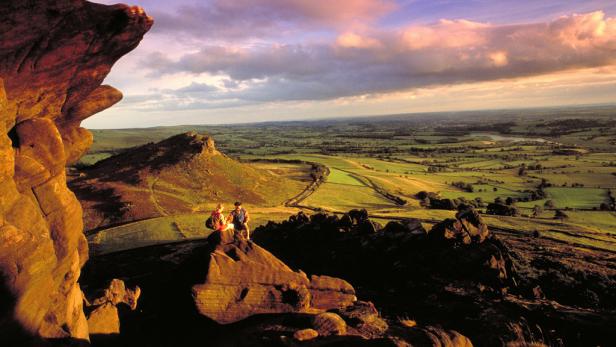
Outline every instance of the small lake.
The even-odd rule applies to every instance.
[[[522,142],[542,142],[540,143],[553,142],[542,138],[534,138],[515,136],[509,136],[497,134],[485,133],[471,133],[470,136],[473,137],[487,137],[494,141],[499,141]]]

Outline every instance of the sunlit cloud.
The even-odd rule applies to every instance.
[[[285,45],[275,44],[252,47],[206,46],[194,53],[186,54],[176,61],[156,52],[143,61],[143,65],[150,68],[151,73],[161,75],[178,73],[203,74],[223,76],[246,85],[246,89],[227,93],[230,98],[247,101],[321,100],[369,94],[380,94],[427,86],[496,80],[538,75],[579,68],[608,66],[616,62],[616,21],[600,12],[558,18],[548,23],[508,26],[500,26],[464,21],[441,21],[435,24],[389,31],[374,31],[371,36],[349,33],[341,34],[332,44]]]
[[[139,119],[146,124],[162,121],[164,114],[175,114],[169,122],[208,122],[212,115],[225,114],[228,121],[305,117],[380,114],[427,110],[518,107],[523,97],[525,105],[556,105],[560,103],[582,103],[605,102],[616,92],[614,68],[616,61],[616,7],[602,0],[572,1],[568,5],[540,6],[525,0],[488,5],[479,1],[462,2],[453,1],[431,6],[427,0],[406,1],[386,0],[311,1],[303,0],[219,0],[166,2],[159,0],[135,0],[142,3],[157,23],[138,49],[115,66],[107,81],[125,91],[125,100],[104,114],[87,122],[87,126],[101,126],[110,115],[125,115],[117,118],[122,123]],[[494,9],[502,7],[503,14],[492,15],[481,8],[487,7]],[[523,14],[542,20],[519,21]],[[417,14],[413,12],[427,9],[440,12]],[[577,10],[599,9],[608,9],[575,14]],[[507,12],[512,12],[511,18],[516,24],[509,24]],[[464,8],[464,12],[454,13],[452,8]],[[546,11],[554,7],[554,15]]]

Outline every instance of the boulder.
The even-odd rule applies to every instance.
[[[122,303],[125,304],[131,308],[131,310],[135,310],[137,306],[138,300],[141,294],[141,289],[137,286],[133,289],[127,289],[124,282],[118,279],[114,279],[110,281],[109,286],[102,292],[100,296],[92,301],[92,305],[95,306],[103,305],[109,303],[116,306]]]
[[[329,312],[325,312],[317,315],[313,317],[312,322],[313,329],[317,331],[320,336],[339,335],[345,335],[347,332],[347,326],[345,321],[338,315],[334,313]]]
[[[120,322],[117,307],[109,302],[94,309],[90,314],[87,320],[89,330],[90,334],[99,334],[101,335],[120,334]]]
[[[390,222],[384,227],[384,232],[389,233],[409,233],[417,236],[421,235],[425,236],[427,233],[420,220],[412,218],[410,218],[402,221]]]
[[[193,297],[197,308],[200,313],[222,324],[226,324],[236,322],[256,314],[272,313],[313,312],[344,307],[356,301],[354,288],[344,280],[323,276],[314,276],[310,279],[302,272],[294,271],[266,250],[251,242],[243,239],[229,239],[215,232],[209,239],[213,247],[210,257],[205,282],[193,287]]]
[[[334,311],[334,312],[344,319],[348,326],[356,330],[358,334],[365,338],[373,338],[381,336],[386,332],[389,326],[382,318],[372,302],[356,301],[353,305]]]
[[[304,341],[311,340],[319,336],[319,334],[316,330],[312,329],[304,329],[296,331],[293,335],[294,339],[298,341]]]
[[[490,234],[488,228],[477,211],[470,207],[466,207],[461,209],[456,215],[456,219],[447,219],[435,225],[429,233],[430,239],[441,240],[452,240],[459,241],[465,244],[470,244],[471,242],[482,243]]]
[[[120,333],[120,321],[117,306],[121,304],[127,305],[131,310],[135,310],[137,306],[138,300],[141,294],[141,290],[138,286],[133,289],[127,289],[124,282],[118,279],[113,279],[110,283],[108,287],[101,292],[99,297],[93,299],[88,306],[91,311],[88,315],[87,322],[89,328],[90,334],[98,334],[107,335]]]

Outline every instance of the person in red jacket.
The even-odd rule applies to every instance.
[[[225,231],[233,229],[234,226],[233,223],[229,223],[229,218],[225,218],[223,214],[224,206],[221,204],[217,204],[216,209],[212,212],[211,216],[212,220],[213,227],[214,225],[214,230],[219,231]]]

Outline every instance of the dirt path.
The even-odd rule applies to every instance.
[[[336,168],[339,170],[348,174],[359,181],[367,187],[372,189],[382,196],[386,199],[390,201],[399,206],[404,206],[407,202],[406,200],[396,195],[389,192],[385,189],[376,184],[374,181],[367,177],[347,170]]]
[[[167,216],[170,214],[161,206],[156,198],[154,187],[157,181],[158,181],[158,177],[153,180],[149,180],[148,185],[149,190],[150,194],[150,199],[152,203],[156,209],[161,215],[162,216]]]
[[[319,177],[315,178],[304,190],[297,195],[285,201],[283,204],[286,207],[290,207],[303,208],[299,204],[316,192],[319,187],[325,182],[327,178],[330,174],[330,168],[322,164],[312,163],[313,165],[317,165],[323,168],[324,170],[323,174]]]

